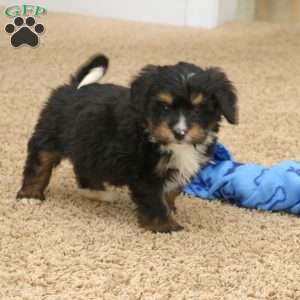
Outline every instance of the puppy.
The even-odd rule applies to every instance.
[[[96,55],[71,78],[70,84],[64,85],[53,91],[41,113],[33,134],[28,144],[28,153],[23,175],[23,183],[16,199],[29,198],[45,199],[44,192],[49,182],[53,168],[57,166],[63,158],[67,158],[72,162],[79,188],[103,192],[105,183],[117,186],[128,186],[132,199],[137,205],[139,222],[141,226],[154,232],[173,232],[184,228],[175,221],[172,213],[175,209],[175,198],[201,167],[209,161],[214,149],[222,115],[231,124],[237,124],[237,99],[234,87],[223,72],[217,68],[203,69],[193,64],[182,62],[173,65],[159,66],[149,65],[143,68],[131,83],[130,88],[112,84],[96,84],[97,80],[104,75],[108,67],[108,59],[102,55]]]

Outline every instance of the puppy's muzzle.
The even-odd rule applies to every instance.
[[[178,141],[182,141],[185,137],[187,133],[187,129],[174,128],[173,133],[175,137]]]
[[[181,115],[178,122],[177,123],[173,128],[173,133],[175,137],[178,141],[182,141],[185,137],[188,131],[187,123],[186,122],[186,118],[182,115]]]

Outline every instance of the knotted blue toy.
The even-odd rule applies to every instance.
[[[216,199],[223,199],[228,200],[239,206],[271,211],[282,211],[300,215],[300,163],[295,161],[284,161],[278,164],[268,168],[255,164],[245,164],[236,162],[228,150],[221,144],[216,144],[213,159],[203,168],[201,169],[189,185],[185,187],[185,193],[189,195],[211,200]]]

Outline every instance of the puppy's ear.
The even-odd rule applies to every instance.
[[[227,77],[225,73],[219,68],[209,68],[205,71],[207,78],[207,91],[210,97],[212,97],[216,103],[217,106],[228,122],[232,124],[238,124],[238,116],[237,97],[235,88],[232,83]]]
[[[158,71],[158,67],[153,65],[147,65],[147,66],[143,68],[140,72],[133,80],[131,84],[131,92],[130,90],[131,103],[134,109],[138,110],[143,113],[145,110],[147,102],[147,98],[149,91],[150,88],[156,77],[157,71]]]

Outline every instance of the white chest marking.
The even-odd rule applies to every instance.
[[[207,147],[211,144],[215,136],[215,133],[210,133],[207,137],[204,143],[195,146],[188,144],[172,144],[165,146],[161,146],[161,152],[171,152],[169,159],[164,158],[160,160],[158,164],[156,169],[157,173],[161,174],[165,173],[168,169],[172,169],[177,170],[171,178],[165,183],[164,190],[166,192],[171,191],[179,187],[187,184],[193,176],[195,176],[199,169],[201,165],[203,165],[209,161],[209,158],[206,154]]]

